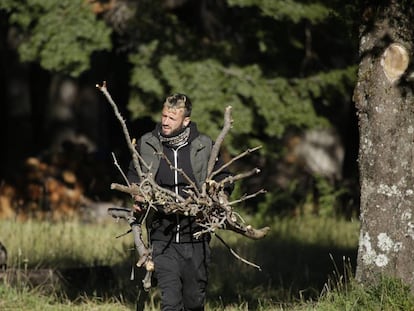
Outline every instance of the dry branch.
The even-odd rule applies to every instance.
[[[211,175],[216,161],[218,157],[221,145],[225,137],[229,131],[232,123],[231,114],[232,107],[228,106],[225,110],[224,119],[224,125],[222,130],[218,136],[212,148],[211,153],[208,164],[207,177],[207,179],[211,179]]]

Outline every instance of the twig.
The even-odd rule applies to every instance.
[[[231,114],[232,107],[228,106],[225,110],[224,119],[224,125],[222,130],[218,136],[212,148],[210,156],[208,163],[207,175],[207,179],[211,179],[211,174],[213,170],[215,162],[218,157],[221,145],[225,137],[229,131],[232,123]]]
[[[124,135],[132,157],[134,167],[139,177],[142,177],[143,175],[140,164],[140,161],[145,167],[150,168],[148,166],[136,150],[134,145],[131,140],[129,132],[126,125],[125,121],[119,111],[117,106],[113,100],[107,89],[105,80],[102,85],[96,84],[96,87],[104,94],[114,111],[115,115],[119,121],[121,125]]]
[[[220,172],[232,164],[237,160],[257,150],[263,147],[261,146],[257,146],[257,147],[250,149],[249,149],[244,152],[233,158],[223,165],[218,169],[211,174],[210,179],[211,179]]]
[[[256,174],[260,173],[260,169],[256,168],[253,169],[247,172],[241,173],[240,173],[234,176],[229,176],[223,179],[223,180],[220,182],[224,184],[228,182],[233,183],[238,180],[246,178]]]
[[[236,258],[247,264],[256,268],[260,271],[262,271],[260,266],[249,261],[243,258],[234,251],[219,235],[215,234],[215,235],[229,250]]]
[[[240,199],[229,202],[229,205],[232,205],[240,203],[247,200],[255,197],[260,194],[266,193],[266,190],[262,189],[260,189],[260,190],[254,193],[249,195],[245,195],[241,198]]]
[[[118,163],[115,155],[113,151],[112,153],[111,153],[114,160],[114,165],[117,167],[121,174],[124,180],[128,186],[129,188],[130,184],[126,176],[122,170],[119,164]]]

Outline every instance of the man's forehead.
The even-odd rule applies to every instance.
[[[184,110],[186,109],[179,107],[173,106],[173,107],[168,105],[164,105],[163,109],[163,113],[167,113],[180,114],[184,113]]]

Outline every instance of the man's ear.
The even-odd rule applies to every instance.
[[[184,126],[187,127],[191,120],[190,117],[185,117],[183,123]]]

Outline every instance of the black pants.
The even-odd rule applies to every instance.
[[[153,251],[153,258],[155,266],[155,277],[157,278],[158,286],[161,292],[161,307],[163,311],[172,310],[204,310],[206,291],[208,280],[208,268],[211,258],[210,249],[207,241],[203,241],[192,243],[184,243],[178,244],[170,242],[160,241],[152,241]]]

